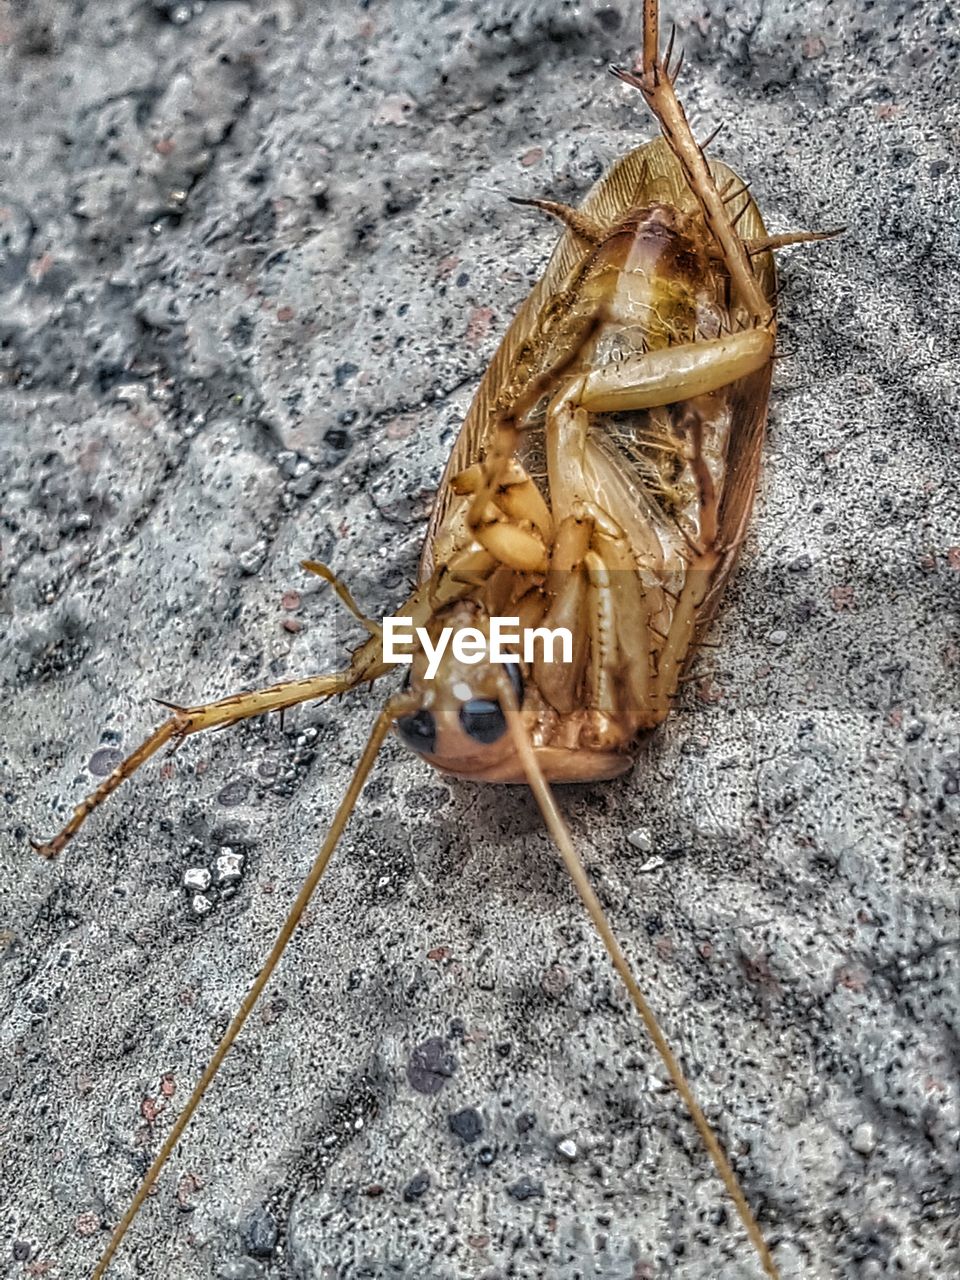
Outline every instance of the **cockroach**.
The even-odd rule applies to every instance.
[[[264,964],[122,1217],[92,1274],[101,1277],[268,982],[322,877],[390,727],[427,763],[454,777],[529,786],[584,905],[704,1143],[767,1276],[777,1277],[777,1265],[728,1161],[628,964],[577,853],[550,784],[609,779],[629,769],[638,740],[665,720],[692,655],[711,621],[740,549],[756,490],[774,358],[776,282],[772,250],[833,232],[769,236],[746,184],[696,142],[674,89],[681,59],[660,51],[658,0],[645,0],[642,53],[633,69],[612,69],[644,97],[663,135],[616,161],[576,209],[546,199],[522,200],[559,220],[565,228],[543,276],[512,322],[475,395],[443,475],[421,558],[418,586],[398,612],[435,645],[443,628],[472,628],[488,639],[492,618],[515,616],[521,631],[568,628],[573,648],[560,660],[469,661],[448,649],[433,680],[426,677],[426,641],[414,652],[405,689],[389,698],[378,716],[323,845]],[[59,853],[101,803],[155,753],[193,734],[348,691],[390,673],[382,626],[364,617],[346,586],[324,565],[308,560],[303,567],[323,577],[370,634],[343,670],[279,683],[193,707],[170,705],[170,717],[82,801],[61,833],[36,848],[49,858]]]

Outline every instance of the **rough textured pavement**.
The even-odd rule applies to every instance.
[[[651,133],[640,103],[603,70],[637,44],[640,6],[513,3],[177,3],[173,0],[8,0],[0,5],[0,475],[2,496],[2,1101],[0,1274],[84,1277],[255,971],[328,822],[379,701],[371,692],[190,743],[128,784],[53,865],[29,850],[161,715],[151,696],[190,701],[334,665],[358,635],[299,559],[329,559],[375,616],[404,598],[440,468],[482,368],[548,254],[555,231],[503,199],[510,192],[576,200],[613,157]],[[727,120],[715,152],[748,177],[772,229],[848,225],[843,239],[783,255],[782,330],[761,502],[741,567],[695,680],[627,778],[562,797],[599,890],[773,1241],[784,1278],[955,1276],[959,1267],[957,914],[960,502],[957,483],[958,9],[942,2],[673,3],[687,57],[681,88],[701,133]],[[759,1275],[715,1176],[581,913],[525,792],[445,782],[392,741],[282,970],[113,1267],[116,1277],[644,1280],[731,1280]]]

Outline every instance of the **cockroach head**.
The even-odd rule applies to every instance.
[[[524,697],[524,677],[520,661],[494,662],[485,654],[479,661],[467,659],[455,639],[470,634],[476,647],[476,635],[482,636],[488,655],[490,642],[490,621],[482,607],[472,601],[461,601],[438,612],[425,627],[430,643],[416,646],[404,688],[418,705],[397,721],[398,734],[407,746],[440,768],[456,773],[472,774],[485,769],[493,758],[513,750],[507,743],[507,721],[501,701],[501,678],[506,673],[518,705],[522,706]]]

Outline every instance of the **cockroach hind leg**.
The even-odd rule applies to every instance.
[[[739,192],[726,193],[718,190],[705,157],[693,134],[683,109],[675,93],[669,70],[660,59],[658,51],[659,7],[657,0],[644,0],[643,66],[640,74],[617,68],[611,68],[620,79],[639,90],[659,123],[664,139],[682,169],[688,186],[700,207],[701,215],[720,248],[734,287],[757,325],[769,328],[774,322],[773,309],[752,269],[750,259],[730,221],[725,202],[747,191],[749,184],[742,184]],[[679,59],[672,72],[674,79],[680,68]]]

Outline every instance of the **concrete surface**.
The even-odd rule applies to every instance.
[[[376,616],[404,598],[441,465],[483,366],[548,253],[555,233],[504,193],[578,198],[612,158],[651,132],[638,101],[603,70],[636,46],[640,6],[512,3],[176,3],[172,0],[0,3],[0,476],[2,480],[2,1213],[0,1274],[84,1277],[254,972],[321,837],[379,702],[368,693],[191,743],[126,786],[55,865],[32,855],[26,833],[50,834],[104,768],[158,719],[151,696],[191,701],[333,665],[357,635],[297,563],[305,554],[329,559]],[[842,240],[785,254],[781,342],[760,510],[714,640],[675,714],[622,781],[566,791],[563,801],[603,898],[770,1235],[785,1277],[946,1277],[959,1271],[957,916],[960,502],[957,483],[958,11],[940,0],[765,4],[669,3],[687,53],[682,92],[703,133],[726,119],[716,152],[748,177],[772,228],[848,225]],[[281,972],[114,1266],[119,1277],[645,1280],[731,1280],[758,1275],[720,1187],[582,916],[526,794],[444,782],[392,741]],[[226,847],[204,915],[193,899]]]

